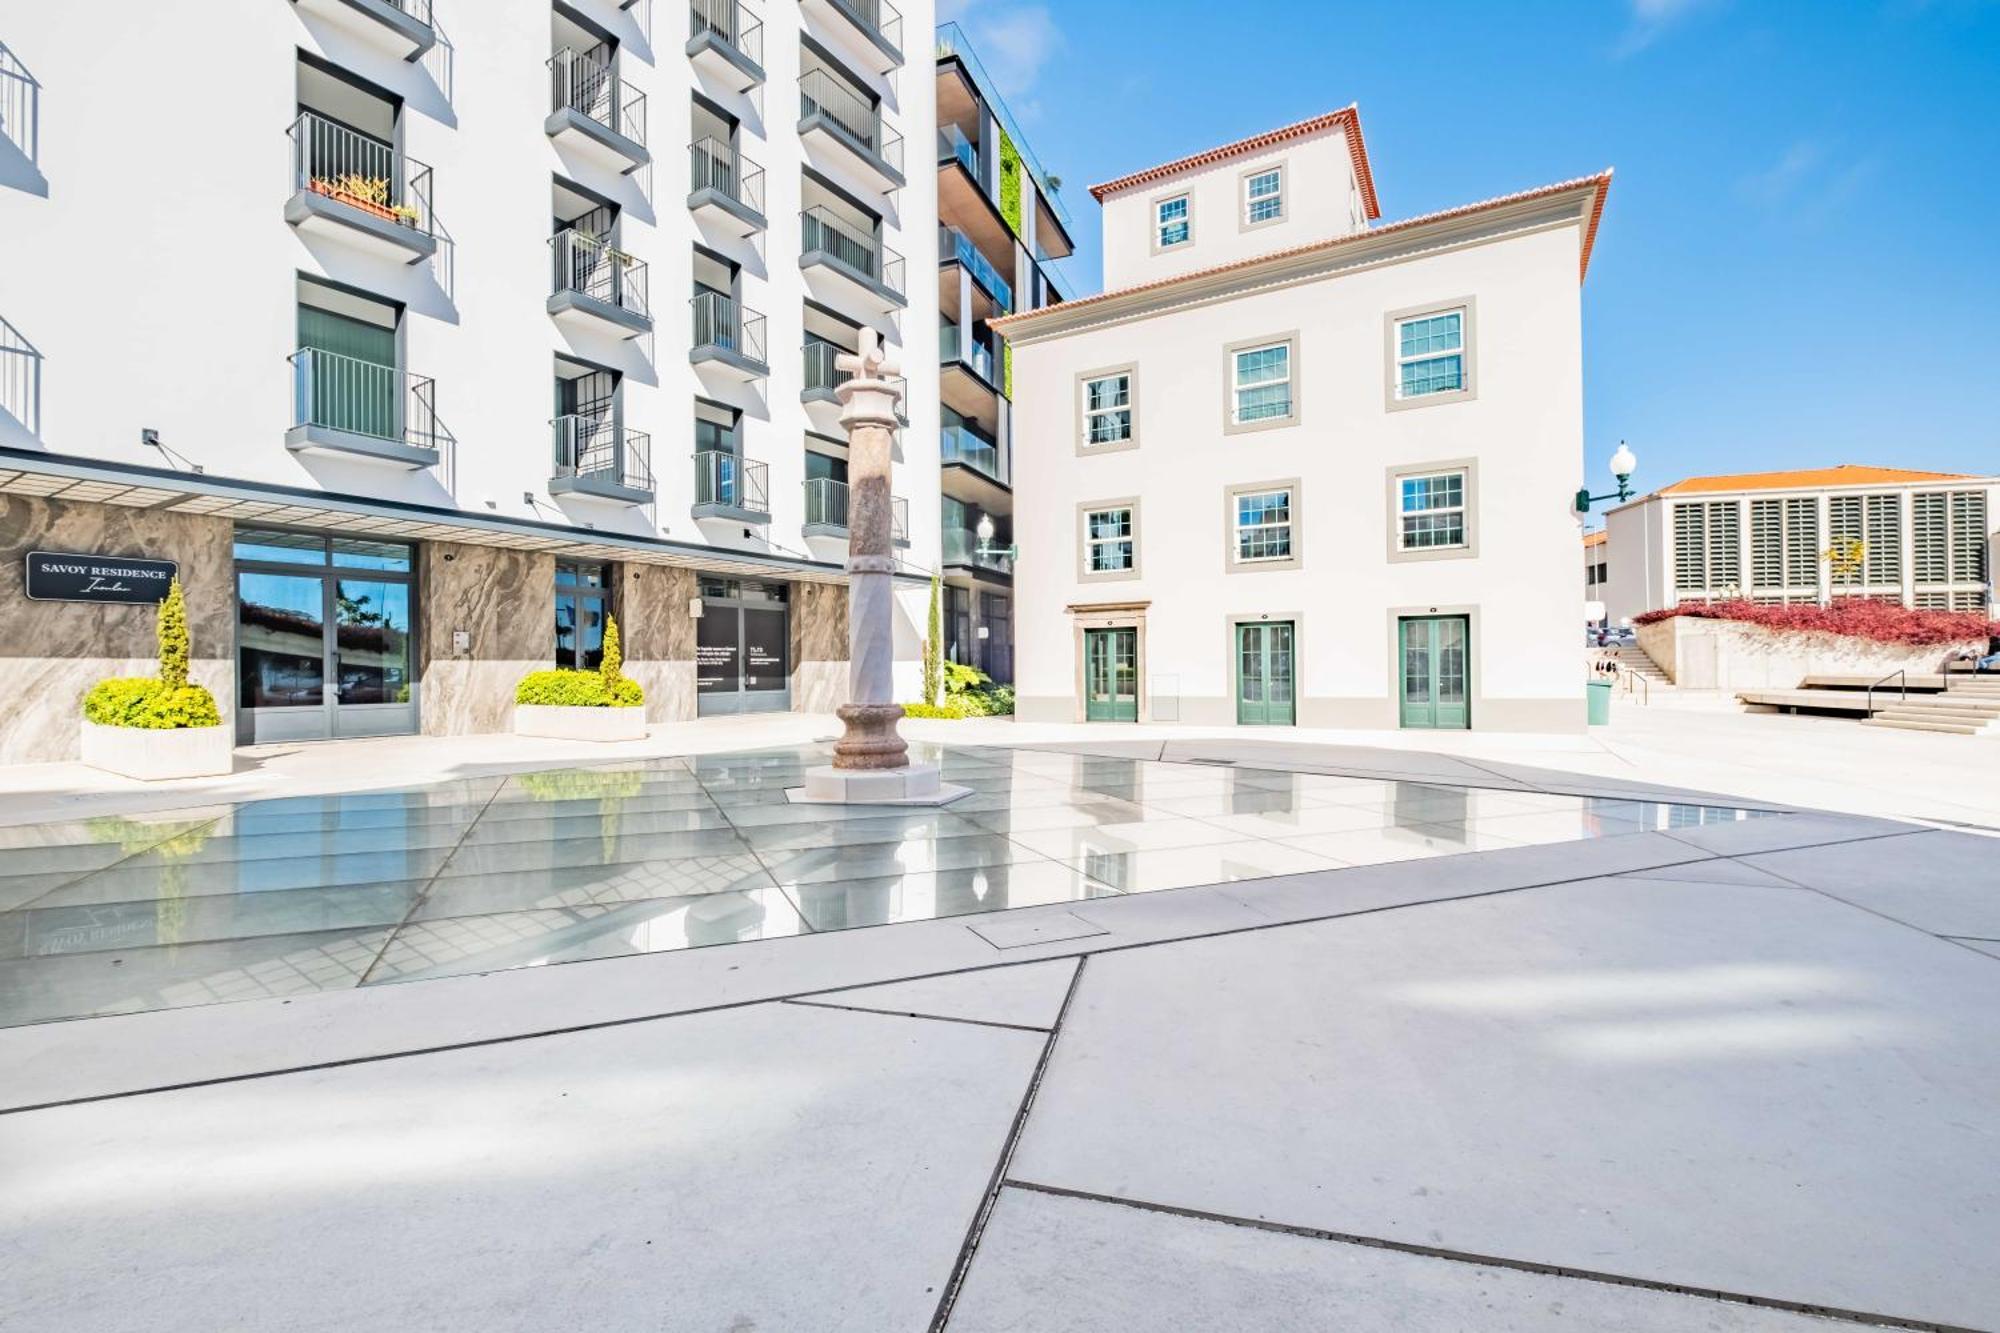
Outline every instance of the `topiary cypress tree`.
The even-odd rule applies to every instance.
[[[156,628],[159,656],[159,679],[168,690],[177,690],[188,685],[190,646],[183,589],[177,577],[172,580],[167,594],[160,604],[157,614]]]
[[[923,703],[935,707],[938,703],[942,687],[943,669],[941,608],[941,578],[935,573],[931,582],[931,596],[922,668]]]
[[[619,633],[615,617],[607,615],[600,672],[607,690],[614,688],[622,673],[622,653]]]

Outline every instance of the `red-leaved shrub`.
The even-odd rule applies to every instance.
[[[1844,598],[1825,606],[1807,604],[1767,605],[1743,600],[1683,604],[1672,608],[1644,613],[1634,618],[1636,624],[1652,624],[1678,616],[1733,621],[1757,625],[1771,630],[1841,635],[1885,643],[1919,647],[1982,639],[2000,633],[2000,622],[1990,622],[1980,613],[1913,609],[1891,602]]]

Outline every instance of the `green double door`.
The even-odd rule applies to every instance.
[[[1469,727],[1469,625],[1466,616],[1405,618],[1399,623],[1400,687],[1400,722],[1406,728],[1461,729]]]
[[[1135,628],[1087,629],[1084,634],[1085,654],[1085,716],[1088,721],[1138,721],[1138,663],[1137,632]]]
[[[1236,629],[1236,719],[1239,724],[1292,725],[1296,720],[1295,659],[1295,627],[1291,622],[1239,624]]]

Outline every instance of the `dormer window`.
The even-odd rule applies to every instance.
[[[1191,202],[1188,195],[1182,194],[1157,201],[1155,205],[1156,221],[1155,249],[1164,250],[1187,244],[1191,241]]]
[[[1283,169],[1279,166],[1247,173],[1244,177],[1244,220],[1246,228],[1284,220]]]

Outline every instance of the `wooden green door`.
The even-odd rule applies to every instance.
[[[1406,728],[1463,729],[1469,727],[1469,627],[1466,617],[1425,617],[1403,619],[1400,624],[1401,725]]]
[[[1237,703],[1235,716],[1239,724],[1289,725],[1295,723],[1294,628],[1292,622],[1262,623],[1238,624],[1236,636]]]
[[[1085,687],[1086,721],[1138,721],[1137,678],[1137,633],[1135,628],[1085,630]]]

